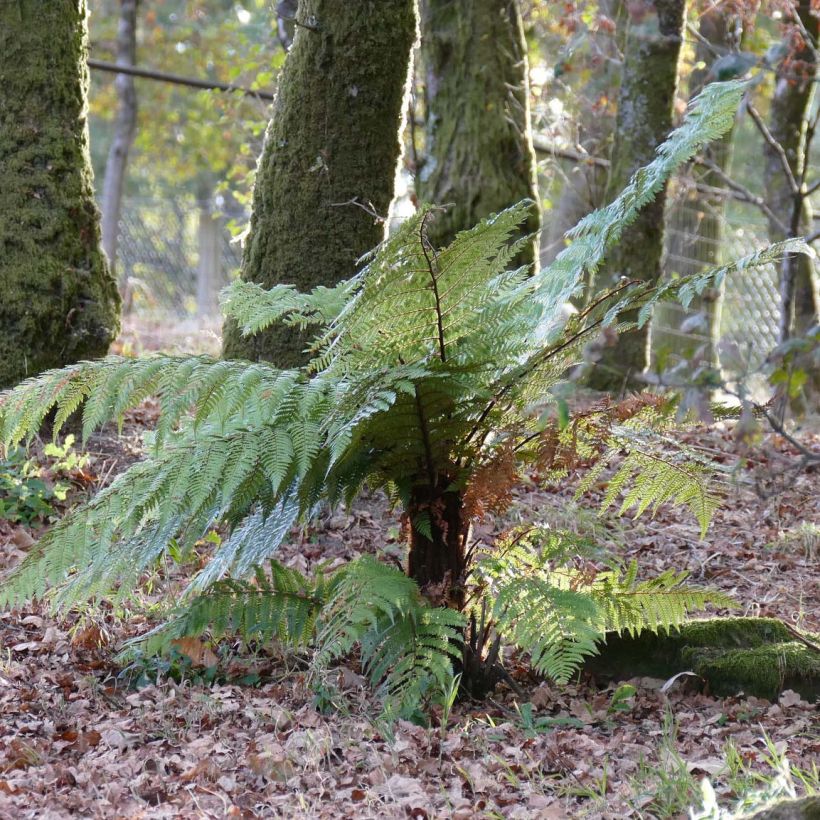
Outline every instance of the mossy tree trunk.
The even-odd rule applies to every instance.
[[[87,10],[85,0],[57,0],[45,3],[31,0],[0,3],[0,389],[46,369],[105,354],[118,329],[119,296],[100,246],[99,216],[94,202],[92,173],[88,154],[87,107]]]
[[[818,636],[808,633],[802,634],[778,620],[766,618],[723,617],[706,620],[692,620],[666,633],[643,632],[637,635],[609,633],[598,655],[588,658],[586,668],[598,678],[623,679],[644,675],[667,678],[685,670],[695,673],[714,696],[732,696],[739,692],[775,700],[781,691],[792,689],[811,702],[820,697],[820,652],[817,647]]]
[[[296,33],[279,80],[279,89],[258,169],[253,198],[253,214],[243,256],[242,278],[270,287],[278,283],[292,283],[305,292],[319,285],[330,286],[356,273],[358,259],[383,240],[400,153],[400,131],[411,50],[417,33],[414,0],[361,0],[352,3],[335,0],[299,0]],[[265,359],[284,367],[301,366],[309,334],[281,325],[245,339],[232,322],[225,323],[223,355],[227,358]]]
[[[685,14],[685,0],[655,0],[630,11],[626,24],[625,52],[607,197],[610,201],[623,189],[633,172],[653,159],[658,145],[668,136],[673,124],[673,105],[677,85],[678,65]],[[622,278],[656,281],[660,278],[664,236],[665,188],[651,204],[644,208],[609,255],[595,282],[597,289],[612,287]],[[606,347],[588,382],[594,389],[616,391],[631,384],[648,363],[648,328],[623,334],[612,347]]]
[[[421,7],[422,32],[421,55],[425,80],[426,153],[418,178],[419,200],[449,207],[430,225],[429,238],[438,248],[449,243],[457,233],[473,226],[476,222],[527,197],[535,202],[526,229],[534,238],[517,260],[519,264],[532,264],[537,258],[537,233],[540,223],[536,169],[530,124],[527,50],[517,0],[423,0]]]
[[[721,139],[706,147],[704,153],[712,168],[693,164],[687,180],[681,182],[681,190],[667,219],[667,233],[670,228],[670,216],[675,229],[666,242],[667,273],[685,276],[697,273],[720,264],[720,255],[724,234],[727,194],[721,173],[728,170],[732,156],[733,129]],[[695,66],[689,75],[688,94],[690,100],[695,98],[711,80],[716,79],[710,66],[715,62],[715,51],[722,53],[740,45],[740,20],[738,14],[723,7],[714,7],[700,14],[698,29],[701,38],[695,48]],[[723,287],[707,289],[702,295],[696,295],[685,312],[679,305],[661,305],[655,310],[662,322],[679,328],[696,316],[701,318],[695,332],[698,338],[697,352],[701,361],[718,367],[718,349],[723,291]],[[653,348],[670,347],[673,351],[690,356],[695,353],[686,333],[682,329],[669,339],[661,339],[658,334],[653,334]]]
[[[766,142],[764,148],[765,155],[764,178],[768,205],[779,221],[769,220],[769,239],[776,242],[787,237],[806,235],[812,232],[812,220],[809,203],[802,184],[807,163],[806,121],[813,97],[819,22],[809,0],[800,0],[795,9],[806,33],[813,40],[812,44],[803,43],[790,61],[786,61],[778,72],[770,110],[769,130],[776,145]],[[788,256],[781,265],[780,276],[781,314],[779,334],[782,342],[795,332],[801,333],[816,323],[820,306],[817,277],[813,260],[802,254]],[[796,190],[784,168],[779,148],[784,153],[790,167],[792,179],[798,184]],[[804,77],[795,78],[795,66],[802,66]]]

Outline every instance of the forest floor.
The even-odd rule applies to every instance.
[[[0,818],[112,817],[531,818],[675,818],[700,801],[700,781],[708,777],[722,807],[730,808],[745,793],[772,785],[788,759],[797,791],[820,787],[820,724],[817,707],[787,690],[776,703],[742,695],[717,699],[680,681],[662,691],[664,680],[633,678],[627,691],[617,682],[604,687],[585,674],[564,688],[535,680],[515,655],[506,659],[524,697],[503,685],[485,701],[456,703],[447,720],[436,714],[431,729],[400,721],[389,734],[372,720],[379,711],[354,660],[332,672],[344,699],[329,714],[318,711],[298,655],[242,654],[235,645],[193,641],[184,648],[190,659],[181,678],[167,668],[145,667],[141,687],[130,686],[114,658],[123,641],[148,629],[153,603],[181,589],[185,567],[152,577],[142,598],[117,608],[107,606],[57,619],[36,606],[0,614]],[[773,616],[812,631],[820,631],[820,497],[817,474],[788,472],[798,459],[786,443],[772,436],[758,447],[752,468],[742,471],[704,540],[685,511],[663,508],[655,518],[630,519],[597,514],[600,490],[575,500],[576,477],[545,489],[526,479],[517,486],[508,521],[539,521],[586,536],[626,559],[637,558],[643,577],[671,568],[689,570],[694,581],[727,591],[738,601],[741,613]],[[323,560],[335,565],[367,552],[401,560],[398,517],[378,495],[363,499],[350,510],[328,513],[313,529],[294,531],[279,559],[304,570]],[[108,429],[90,441],[90,461],[74,477],[76,498],[106,483],[141,455],[141,433],[153,423],[156,409],[149,403],[129,415],[121,436]],[[0,522],[0,571],[21,559],[42,529]],[[729,466],[738,460],[731,428],[722,424],[687,430]],[[805,443],[820,447],[820,438],[804,433]]]

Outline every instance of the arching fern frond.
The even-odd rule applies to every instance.
[[[415,583],[403,573],[368,556],[363,556],[340,570],[338,581],[322,614],[318,630],[315,663],[319,669],[334,659],[347,655],[356,644],[360,645],[364,672],[399,716],[410,715],[425,696],[429,697],[449,687],[453,674],[453,660],[460,657],[465,619],[461,614],[451,609],[429,606],[421,596]]]
[[[238,280],[227,286],[221,294],[220,303],[223,311],[237,322],[245,335],[253,335],[280,321],[288,325],[304,328],[314,325],[321,327],[327,326],[336,319],[359,284],[359,277],[343,281],[331,288],[323,286],[316,287],[308,294],[300,292],[295,286],[288,284],[278,284],[268,290],[255,283]]]
[[[272,560],[267,575],[257,566],[253,580],[226,579],[212,583],[200,592],[184,600],[169,616],[166,623],[130,643],[131,648],[137,647],[146,654],[154,654],[163,650],[174,640],[186,637],[198,637],[207,631],[215,638],[236,634],[247,641],[256,640],[265,643],[275,640],[287,645],[297,647],[309,645],[314,638],[316,623],[336,580],[319,573],[309,580],[299,572]]]

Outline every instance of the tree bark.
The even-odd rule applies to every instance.
[[[137,124],[137,99],[134,76],[119,73],[114,81],[118,99],[118,106],[113,137],[106,164],[101,205],[101,219],[102,245],[108,259],[112,274],[116,275],[116,260],[123,191],[126,175],[128,156],[135,137]],[[120,0],[120,15],[118,24],[116,65],[133,67],[136,62],[136,33],[138,0]]]
[[[0,3],[0,295],[0,389],[46,369],[105,354],[119,327],[119,296],[100,246],[100,234],[88,148],[86,97],[88,87],[86,1],[78,0],[42,3],[31,0]]]
[[[530,125],[527,50],[517,0],[425,0],[422,4],[421,59],[424,67],[426,102],[426,158],[418,176],[418,196],[422,201],[449,207],[430,225],[429,238],[436,247],[446,246],[461,231],[472,227],[476,222],[527,197],[535,203],[525,230],[534,237],[516,262],[531,265],[538,259],[538,235],[540,215],[535,159]]]
[[[421,485],[413,489],[407,511],[410,527],[410,546],[408,564],[408,575],[416,581],[421,591],[431,597],[436,604],[447,605],[460,610],[464,603],[464,573],[466,566],[466,547],[469,536],[469,522],[464,519],[462,493],[447,490],[450,481],[445,480],[442,486]],[[420,524],[422,519],[427,526]]]
[[[319,285],[330,286],[356,273],[359,258],[383,240],[400,154],[400,134],[411,49],[417,33],[414,0],[361,0],[352,3],[335,0],[301,0],[298,6],[296,35],[279,80],[279,88],[256,177],[251,224],[243,255],[242,278],[270,287],[278,283],[292,283],[305,292]],[[227,358],[267,359],[284,368],[303,365],[309,334],[280,324],[245,339],[234,323],[225,322],[223,355]]]
[[[653,0],[630,11],[628,26],[607,198],[611,200],[624,188],[632,173],[652,160],[658,145],[668,136],[673,124],[673,105],[677,83],[679,57],[685,13],[685,0]],[[595,282],[599,289],[611,287],[623,277],[657,282],[660,276],[664,236],[665,188],[640,214],[635,222],[627,228],[618,244],[610,253]],[[648,365],[648,327],[621,335],[613,346],[605,349],[589,380],[590,386],[600,390],[618,391],[635,383],[635,379]],[[627,314],[623,317],[626,322],[636,317]]]
[[[770,109],[769,131],[774,140],[784,152],[795,181],[801,181],[807,161],[806,128],[816,73],[816,47],[818,39],[818,19],[812,11],[811,0],[798,0],[796,12],[813,44],[803,43],[791,60],[781,64],[775,82],[775,89]],[[780,274],[781,314],[779,332],[781,342],[794,333],[801,333],[816,323],[820,306],[817,277],[814,261],[800,254],[787,257],[782,264]],[[794,192],[783,165],[779,150],[767,141],[764,147],[765,156],[764,179],[768,204],[773,213],[782,217],[782,224],[769,220],[769,239],[773,241],[811,233],[812,218],[809,201],[802,190]],[[798,66],[802,67],[804,77],[794,77]]]

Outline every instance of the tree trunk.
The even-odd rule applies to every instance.
[[[105,354],[118,329],[119,296],[100,246],[99,214],[94,203],[86,118],[87,66],[86,0],[52,2],[18,1],[0,3],[0,295],[0,389],[42,370]]]
[[[574,161],[566,174],[557,203],[546,215],[539,260],[543,268],[548,266],[566,246],[564,237],[583,217],[605,204],[607,181],[607,169],[599,164]],[[619,78],[615,76],[622,54],[618,38],[603,35],[598,45],[603,59],[581,91],[576,119],[578,132],[577,143],[592,157],[605,157],[608,153],[614,126],[614,118],[607,113],[608,105],[601,105],[600,101],[611,96]],[[625,10],[622,0],[600,0],[598,7],[599,13],[618,23],[620,32],[624,33],[623,21]],[[582,295],[579,301],[584,302],[587,295]]]
[[[771,103],[769,131],[786,156],[794,178],[799,184],[808,160],[806,156],[806,119],[810,110],[816,72],[815,51],[804,43],[792,59],[781,66],[776,77],[774,95]],[[817,278],[813,260],[801,254],[788,257],[783,262],[780,273],[781,315],[779,333],[781,342],[795,332],[801,333],[816,323],[820,306]],[[764,147],[765,157],[764,178],[768,204],[773,213],[781,217],[781,225],[770,219],[769,236],[772,241],[811,233],[812,220],[808,198],[801,191],[793,191],[778,150],[767,142]],[[811,0],[799,0],[796,10],[805,29],[816,45],[818,38],[818,19],[813,12]],[[805,77],[794,78],[796,66],[802,66]]]
[[[430,226],[429,237],[436,247],[447,245],[457,233],[473,226],[476,222],[527,197],[535,202],[526,229],[534,237],[516,262],[531,265],[538,257],[537,249],[540,214],[535,161],[530,123],[527,52],[517,0],[423,0],[421,55],[426,81],[426,158],[418,176],[420,200],[448,207]]]
[[[435,603],[461,609],[464,603],[463,577],[466,566],[466,547],[469,536],[469,522],[463,518],[463,501],[460,492],[447,490],[450,481],[444,480],[443,485],[431,488],[427,485],[421,485],[413,489],[407,511],[410,527],[410,547],[408,563],[408,575],[416,581],[420,589]]]
[[[653,160],[657,146],[668,136],[672,126],[673,105],[677,83],[679,57],[685,13],[685,0],[653,0],[631,10],[629,19],[608,190],[608,200],[614,198],[625,186],[633,172]],[[655,282],[660,278],[663,247],[665,188],[625,231],[617,246],[610,251],[605,265],[595,280],[599,289],[611,287],[624,277]],[[648,361],[648,328],[623,334],[612,347],[606,348],[589,381],[591,388],[618,391],[633,384],[636,376],[646,368]],[[630,321],[636,317],[625,314],[624,321]]]
[[[681,183],[681,191],[666,218],[666,248],[667,274],[692,275],[720,264],[720,253],[724,235],[726,200],[725,185],[718,172],[693,164],[687,180]],[[701,319],[696,331],[699,359],[718,367],[717,345],[719,340],[723,287],[706,290],[703,295],[695,295],[687,311],[678,305],[659,305],[656,309],[656,325],[673,326],[679,330],[667,340],[653,330],[653,348],[666,347],[677,353],[691,357],[694,353],[689,335],[680,328],[696,316]],[[698,40],[695,50],[695,66],[690,73],[688,95],[690,100],[697,96],[713,78],[710,66],[716,59],[714,47],[721,53],[740,45],[737,14],[717,6],[700,15],[698,30],[703,40]],[[731,161],[733,130],[704,150],[708,160],[723,172],[727,171]]]
[[[137,98],[134,77],[124,74],[117,74],[115,81],[118,103],[114,134],[106,163],[101,206],[102,246],[107,256],[112,273],[116,275],[116,264],[119,224],[128,157],[136,133],[137,119]],[[136,61],[136,33],[138,0],[120,0],[120,14],[118,26],[116,64],[126,66],[134,66]]]
[[[352,3],[335,0],[301,0],[298,6],[296,35],[280,77],[276,102],[257,173],[250,230],[245,245],[241,277],[270,287],[278,283],[292,283],[305,292],[319,285],[330,286],[356,273],[359,258],[383,240],[400,153],[400,133],[411,48],[417,35],[414,0],[361,0]],[[227,358],[267,359],[282,367],[300,366],[305,360],[304,350],[311,334],[281,324],[245,339],[234,323],[226,321],[223,354]]]
[[[221,242],[224,222],[221,216],[214,212],[212,196],[199,200],[198,217],[198,255],[196,293],[197,316],[202,319],[210,319],[218,315],[218,293],[223,282],[221,249]]]

